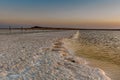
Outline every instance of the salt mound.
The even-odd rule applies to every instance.
[[[80,37],[80,32],[78,30],[73,36],[72,38],[75,39],[79,39]]]
[[[68,52],[67,54],[69,55],[65,56],[61,56],[61,53],[55,51],[51,51],[51,49],[47,48],[43,48],[40,54],[39,54],[38,58],[36,57],[34,62],[32,63],[33,65],[26,67],[25,67],[23,71],[17,74],[12,73],[8,73],[8,75],[2,77],[1,79],[9,78],[7,79],[12,80],[19,80],[17,79],[21,80],[26,79],[31,80],[29,79],[40,80],[63,80],[61,79],[68,80],[110,80],[110,78],[105,75],[104,71],[101,71],[103,70],[97,68],[93,68],[85,64],[82,59],[78,58],[79,57],[71,56]],[[56,48],[55,46],[54,48]]]

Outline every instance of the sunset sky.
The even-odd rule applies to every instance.
[[[71,26],[75,27],[75,26],[79,27],[90,28],[120,28],[120,0],[0,0],[0,28],[3,25],[36,25],[55,26]]]

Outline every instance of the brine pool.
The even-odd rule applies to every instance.
[[[69,44],[69,48],[73,50],[76,55],[83,58],[87,61],[88,65],[93,66],[91,67],[96,67],[101,69],[105,72],[107,76],[111,78],[111,80],[120,80],[120,31],[91,31],[87,30],[89,31],[84,30],[86,31],[80,31],[76,33],[73,37],[73,38],[68,40]]]

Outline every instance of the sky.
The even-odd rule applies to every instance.
[[[46,26],[50,26],[61,27],[59,26],[73,27],[92,28],[120,28],[120,0],[0,0],[0,27],[4,27],[10,25],[15,25],[15,27],[23,25],[35,25]]]

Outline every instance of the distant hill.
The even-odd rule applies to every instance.
[[[52,27],[45,27],[36,26],[29,28],[35,30],[33,29],[37,30],[35,29],[48,30],[96,30],[109,31],[120,31],[120,29],[96,29],[86,28],[88,29],[84,28],[70,28],[64,27],[66,28],[62,28],[58,27],[60,28]]]
[[[0,29],[4,29],[15,30],[93,30],[100,31],[98,30],[107,31],[120,31],[120,29],[97,29],[93,28],[95,29],[91,28],[72,28],[64,27],[66,28],[61,27],[63,28],[59,27],[46,27],[36,26],[32,26],[34,27],[24,28],[25,27],[17,28],[0,28]]]
[[[50,27],[46,27],[34,26],[35,27],[31,27],[31,29],[39,29],[52,30],[80,30],[80,28],[62,28]]]

